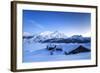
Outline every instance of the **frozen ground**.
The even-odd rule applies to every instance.
[[[23,62],[41,62],[50,61],[54,61],[69,60],[78,60],[91,59],[91,53],[89,52],[75,54],[67,55],[64,54],[64,51],[69,52],[72,50],[73,50],[79,46],[79,45],[83,45],[85,47],[90,49],[91,47],[90,48],[90,43],[79,44],[78,42],[78,44],[76,43],[72,44],[74,43],[68,43],[70,44],[66,43],[53,43],[57,45],[57,47],[59,47],[63,49],[63,51],[54,51],[52,56],[51,54],[50,56],[50,50],[49,52],[46,48],[47,45],[49,45],[49,43],[36,43],[28,41],[24,41],[23,44]]]

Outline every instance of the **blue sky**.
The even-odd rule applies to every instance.
[[[39,33],[47,31],[53,31],[51,32],[56,31],[58,31],[64,33],[69,36],[76,35],[90,36],[91,26],[91,19],[90,21],[91,17],[91,14],[89,13],[84,13],[68,12],[62,12],[48,11],[44,11],[28,10],[23,10],[23,32],[32,33],[32,34]]]

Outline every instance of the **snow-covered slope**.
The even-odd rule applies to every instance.
[[[26,56],[26,59],[25,57],[23,62],[41,62],[54,61],[62,61],[75,60],[87,60],[91,59],[91,53],[89,52],[85,52],[87,53],[81,53],[73,55],[51,55],[53,56],[49,55],[40,55],[42,54],[38,55],[34,55],[36,56],[30,55],[31,56]]]
[[[79,60],[84,59],[90,59],[91,57],[90,52],[81,53],[75,54],[66,55],[64,52],[66,51],[68,53],[75,49],[79,46],[81,45],[89,49],[90,49],[90,45],[91,47],[90,43],[83,43],[85,44],[81,43],[80,44],[78,43],[68,43],[70,44],[62,43],[52,43],[58,47],[56,48],[61,48],[64,50],[60,51],[56,51],[58,50],[53,51],[53,53],[51,56],[51,51],[47,50],[47,46],[48,44],[50,48],[52,46],[53,48],[53,45],[51,45],[48,43],[43,43],[45,44],[39,43],[28,43],[24,42],[23,49],[23,62],[34,62],[49,61],[53,61],[68,60],[76,60],[81,59]]]

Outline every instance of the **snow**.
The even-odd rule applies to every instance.
[[[23,62],[39,62],[52,61],[60,61],[64,60],[62,61],[69,60],[80,60],[91,59],[90,52],[86,52],[88,53],[81,53],[73,55],[62,55],[64,54],[58,55],[48,55],[46,54],[48,53],[35,55],[33,56],[34,55],[26,56],[26,59],[25,57]]]
[[[54,61],[69,60],[78,60],[91,59],[91,53],[89,52],[75,54],[67,55],[64,54],[64,51],[69,52],[73,50],[79,46],[79,45],[83,45],[85,47],[90,49],[91,48],[90,45],[91,47],[90,43],[53,43],[53,45],[49,45],[52,43],[37,43],[32,41],[26,40],[28,41],[24,40],[23,41],[23,62],[41,62],[50,61]],[[59,48],[62,48],[64,50],[62,51],[57,51],[57,50],[53,52],[53,55],[49,54],[52,53],[46,49],[47,44],[49,46],[51,46],[56,45],[58,49]]]
[[[41,32],[40,35],[45,36],[46,36],[52,33],[51,31],[44,31],[46,32]]]
[[[48,39],[55,38],[64,38],[68,36],[63,35],[65,34],[57,31],[52,32],[50,31],[44,31],[46,32],[42,32],[39,34],[43,37],[47,37]]]
[[[84,37],[81,35],[75,35],[68,37],[66,37],[68,36],[63,33],[58,31],[51,32],[53,31],[43,31],[45,32],[36,33],[34,34],[26,32],[23,33],[23,38],[26,39],[36,42],[42,42],[49,43],[50,41],[53,42],[63,42],[64,43],[69,42],[67,43],[71,42],[69,43],[75,42],[73,43],[78,42],[79,43],[80,42],[84,42],[82,43],[86,42],[90,42],[91,40],[91,38],[89,37]]]

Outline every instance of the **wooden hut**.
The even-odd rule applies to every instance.
[[[81,45],[80,46],[68,53],[69,54],[75,54],[83,52],[90,52],[90,49],[87,48]]]

